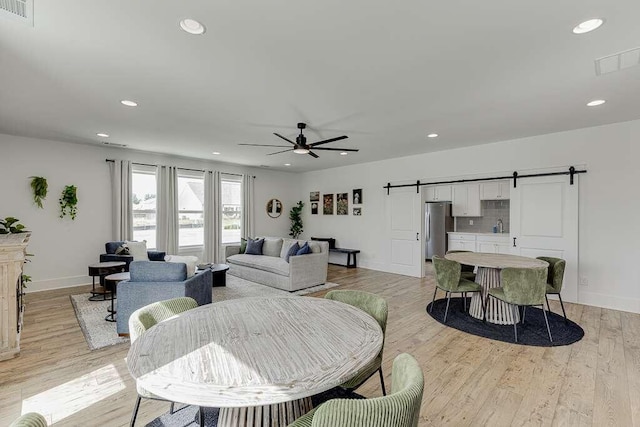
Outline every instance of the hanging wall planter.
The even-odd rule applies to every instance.
[[[42,201],[46,198],[48,191],[48,186],[47,179],[43,177],[35,176],[31,177],[31,181],[30,185],[33,192],[33,198],[34,202],[39,208],[43,208]]]
[[[69,215],[73,221],[76,217],[77,213],[77,187],[73,185],[67,185],[62,192],[62,194],[59,200],[60,208],[61,212],[60,214],[60,218],[64,218],[64,216]]]

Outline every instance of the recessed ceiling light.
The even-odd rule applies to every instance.
[[[215,151],[211,154],[218,155],[220,155],[222,153]]]
[[[97,133],[96,135],[99,137],[108,138],[109,136],[109,134],[103,133]]]
[[[291,164],[289,163],[285,163],[284,166],[291,166]]]
[[[128,100],[121,100],[121,104],[122,104],[129,107],[137,107],[138,105],[138,103],[134,101]]]
[[[201,35],[206,32],[206,28],[203,24],[193,19],[187,18],[180,21],[180,27],[186,32],[190,34],[197,35]]]
[[[435,138],[439,136],[437,133],[430,133],[432,134],[428,134],[427,137],[430,138]]]
[[[348,155],[348,152],[340,152],[340,155],[344,156]]]
[[[595,18],[583,22],[579,24],[573,28],[573,34],[584,34],[592,31],[600,27],[604,22],[604,20],[599,18]]]
[[[592,107],[601,105],[607,102],[604,100],[594,100],[587,103],[587,106]]]

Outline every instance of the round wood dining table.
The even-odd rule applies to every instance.
[[[285,426],[312,408],[310,397],[339,385],[353,377],[377,356],[383,344],[383,333],[377,321],[364,311],[343,303],[326,299],[305,297],[259,297],[229,300],[202,306],[155,325],[133,342],[127,357],[129,372],[143,388],[166,400],[204,407],[220,408],[218,426]]]
[[[445,258],[463,264],[477,267],[476,277],[475,281],[483,287],[481,295],[477,292],[473,293],[469,312],[472,317],[479,319],[483,319],[482,299],[484,301],[490,288],[500,287],[500,270],[504,268],[542,268],[550,266],[547,262],[533,258],[507,254],[482,253],[478,252],[454,252],[445,255]],[[519,322],[520,314],[516,311],[515,318],[508,304],[495,298],[489,298],[487,302],[487,321],[495,324],[510,325]]]

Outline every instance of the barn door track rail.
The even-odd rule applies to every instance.
[[[419,180],[412,184],[403,184],[393,185],[389,182],[386,186],[382,187],[387,190],[387,195],[390,195],[390,189],[395,188],[416,187],[416,190],[419,194],[420,187],[423,186],[449,184],[453,184],[499,180],[512,179],[513,181],[513,187],[516,188],[518,179],[549,176],[568,175],[570,176],[570,185],[574,185],[574,175],[587,173],[587,170],[576,170],[574,166],[571,166],[567,171],[532,174],[519,174],[515,171],[509,176],[503,176],[483,178],[465,179],[444,181],[432,182],[422,182]]]

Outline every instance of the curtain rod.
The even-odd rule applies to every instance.
[[[587,170],[576,170],[575,167],[571,166],[568,171],[520,175],[515,170],[511,176],[503,176],[483,178],[466,179],[443,181],[423,183],[419,180],[412,184],[404,184],[392,185],[389,183],[382,188],[387,189],[387,194],[388,196],[391,188],[416,187],[417,192],[419,192],[419,187],[432,185],[449,184],[486,181],[510,179],[513,179],[513,183],[514,189],[517,185],[517,179],[524,178],[565,175],[570,175],[570,185],[574,185],[574,175],[578,174],[587,173]]]
[[[177,167],[177,169],[188,171],[201,172],[207,172],[206,170]],[[157,167],[160,165],[154,164],[140,163],[136,162],[132,162],[132,164],[136,165],[153,167]],[[243,174],[232,173],[224,172],[220,172],[227,175],[238,176],[243,176]],[[106,162],[115,162],[115,159],[105,159]],[[254,175],[253,178],[257,178]]]

